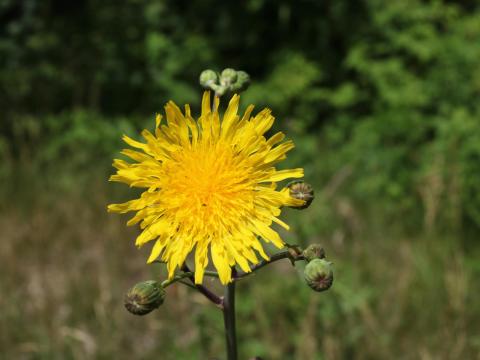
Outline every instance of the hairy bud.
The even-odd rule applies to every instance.
[[[227,68],[223,70],[220,77],[220,84],[223,86],[227,86],[227,87],[233,84],[237,81],[237,71],[231,68]]]
[[[200,84],[205,88],[210,89],[212,88],[212,85],[216,85],[218,82],[218,76],[216,72],[212,70],[208,69],[209,70],[204,70],[200,75],[199,80]]]
[[[311,185],[302,181],[293,181],[286,186],[290,191],[290,196],[296,199],[303,200],[305,201],[305,204],[301,206],[295,207],[293,208],[300,209],[304,209],[309,207],[312,202],[314,198],[314,191]]]
[[[138,283],[128,291],[125,297],[125,308],[131,313],[137,315],[144,315],[149,313],[163,304],[166,294],[162,286],[157,281],[149,280]]]
[[[303,255],[305,259],[309,262],[315,259],[321,259],[325,258],[325,252],[321,245],[319,244],[311,244],[303,251]]]
[[[239,92],[244,91],[249,87],[250,83],[250,76],[244,71],[238,71],[236,72],[237,76],[237,81],[230,86],[230,91],[235,92]]]
[[[315,291],[320,292],[327,290],[330,288],[333,282],[333,276],[332,263],[324,259],[320,259],[316,258],[318,259],[314,259],[307,264],[304,271],[304,277],[306,282],[311,289]]]

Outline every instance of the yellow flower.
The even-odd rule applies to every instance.
[[[273,165],[286,158],[286,153],[294,147],[293,141],[282,142],[285,136],[280,131],[267,140],[264,136],[275,120],[268,108],[251,117],[253,105],[249,106],[241,119],[238,115],[239,95],[233,96],[221,122],[218,110],[219,100],[216,96],[212,110],[209,92],[205,92],[202,101],[202,112],[198,122],[192,118],[189,106],[185,105],[185,115],[171,100],[165,107],[167,123],[162,125],[162,117],[157,114],[155,135],[146,130],[141,132],[147,143],[138,142],[126,136],[123,141],[142,152],[126,149],[121,152],[136,163],[115,159],[113,165],[118,172],[109,179],[146,189],[139,198],[122,204],[108,205],[108,211],[121,213],[136,211],[135,216],[126,224],[131,225],[139,222],[142,231],[136,240],[137,247],[155,239],[148,263],[152,262],[161,255],[161,259],[167,263],[169,277],[173,276],[176,268],[181,266],[189,253],[195,252],[195,283],[201,283],[209,260],[209,253],[222,283],[226,284],[231,281],[231,267],[238,264],[243,271],[250,271],[249,262],[255,264],[259,262],[257,254],[268,260],[259,238],[280,248],[285,246],[278,233],[270,227],[273,221],[288,230],[289,226],[278,218],[282,206],[299,206],[305,202],[291,198],[288,189],[276,190],[276,182],[290,178],[299,178],[303,176],[303,168],[277,171]]]

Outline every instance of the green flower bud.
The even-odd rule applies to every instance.
[[[215,95],[218,96],[222,96],[227,92],[228,88],[228,87],[216,84],[212,84],[210,88],[215,91]]]
[[[303,251],[303,255],[305,259],[309,262],[315,259],[321,259],[325,258],[325,252],[323,248],[322,248],[320,244],[311,244]]]
[[[218,83],[218,75],[215,71],[208,69],[209,70],[204,70],[200,75],[199,80],[200,84],[205,88],[210,89],[212,85],[214,85]]]
[[[324,259],[314,259],[306,265],[304,272],[304,277],[309,287],[315,291],[319,292],[327,290],[330,288],[333,282],[333,278],[332,263]]]
[[[296,199],[304,200],[305,204],[301,206],[295,207],[294,208],[301,210],[309,207],[312,202],[314,198],[314,191],[311,185],[302,181],[293,181],[286,186],[290,191],[290,196]]]
[[[231,68],[227,68],[223,70],[220,77],[220,81],[221,85],[229,86],[237,81],[237,71]]]
[[[250,77],[247,72],[241,71],[237,71],[237,79],[235,83],[230,86],[230,90],[233,92],[239,92],[244,91],[249,87],[250,83]]]
[[[162,286],[156,280],[149,280],[138,283],[128,291],[125,297],[125,308],[131,313],[137,315],[144,315],[149,313],[163,304],[166,294]]]

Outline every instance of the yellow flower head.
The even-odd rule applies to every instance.
[[[251,117],[253,105],[249,106],[241,119],[237,114],[240,96],[234,94],[221,122],[218,110],[219,100],[216,96],[212,110],[209,92],[205,92],[202,101],[202,113],[197,122],[192,118],[189,106],[185,105],[185,115],[171,100],[165,107],[167,123],[162,125],[162,117],[157,114],[155,135],[146,130],[141,132],[147,143],[138,142],[126,136],[122,139],[140,152],[125,148],[121,153],[132,159],[134,163],[116,159],[112,165],[118,170],[109,180],[147,189],[139,198],[122,204],[109,204],[108,211],[121,213],[136,211],[135,216],[126,224],[131,225],[139,222],[142,232],[136,239],[137,247],[155,239],[148,263],[160,256],[167,264],[169,276],[173,276],[176,268],[181,266],[189,253],[195,251],[195,283],[202,283],[205,269],[209,261],[208,251],[223,285],[231,281],[231,267],[237,264],[246,272],[250,271],[249,263],[258,264],[257,253],[268,260],[259,238],[280,248],[284,244],[278,233],[270,227],[274,221],[288,230],[288,225],[278,219],[282,206],[298,206],[303,204],[302,200],[292,199],[287,189],[280,191],[275,190],[276,182],[290,178],[298,178],[304,176],[301,168],[277,171],[273,165],[286,158],[286,153],[295,146],[291,141],[282,142],[285,134],[278,132],[267,140],[264,136],[275,120],[268,108]]]

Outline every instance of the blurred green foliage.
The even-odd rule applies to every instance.
[[[253,76],[254,84],[244,97],[244,102],[273,108],[280,129],[288,126],[299,147],[294,162],[306,164],[308,177],[324,183],[346,165],[352,170],[342,190],[360,206],[381,208],[387,222],[400,216],[408,226],[433,228],[437,222],[451,228],[467,224],[480,225],[480,177],[479,106],[476,100],[480,93],[480,16],[476,2],[408,1],[379,1],[301,2],[254,0],[238,3],[129,0],[122,3],[81,1],[75,3],[3,0],[0,5],[3,27],[0,39],[0,79],[3,91],[0,100],[3,111],[0,150],[8,165],[28,153],[29,162],[50,163],[67,163],[69,168],[103,160],[118,149],[120,133],[151,124],[153,116],[168,99],[198,105],[200,94],[197,78],[202,69],[231,66],[247,70]]]
[[[480,215],[480,4],[473,0],[450,1],[440,0],[349,0],[327,1],[250,0],[233,2],[172,0],[78,1],[0,0],[0,152],[1,210],[28,205],[54,188],[66,190],[65,202],[76,201],[76,212],[89,214],[82,220],[103,234],[112,248],[130,241],[133,234],[125,234],[102,217],[106,189],[92,185],[107,180],[111,159],[121,148],[121,133],[135,136],[142,127],[153,128],[155,115],[170,98],[179,104],[190,102],[198,115],[201,90],[196,80],[203,69],[231,67],[249,72],[254,83],[242,97],[242,104],[255,103],[257,110],[270,106],[277,119],[276,130],[284,130],[298,146],[288,157],[291,165],[306,167],[306,179],[315,185],[317,197],[311,208],[301,213],[289,211],[287,215],[295,231],[283,237],[293,243],[324,242],[339,271],[332,292],[315,299],[295,277],[281,282],[263,274],[258,277],[273,285],[254,284],[240,291],[241,352],[280,359],[322,359],[361,358],[438,358],[472,358],[480,350],[480,339],[469,335],[479,332],[480,310],[472,295],[480,290],[471,280],[480,275],[478,242]],[[124,258],[130,258],[132,247],[110,253],[97,244],[96,251],[104,255],[107,263],[74,257],[98,233],[77,224],[76,216],[56,204],[55,219],[44,219],[47,209],[31,209],[34,219],[23,222],[20,215],[9,215],[0,221],[9,237],[3,243],[5,275],[0,282],[1,293],[11,292],[13,300],[39,292],[44,302],[28,311],[39,327],[8,329],[17,322],[26,323],[14,300],[0,316],[0,348],[18,342],[6,356],[26,352],[45,358],[81,358],[96,355],[109,358],[125,345],[127,353],[142,357],[159,355],[148,334],[155,330],[163,337],[158,346],[168,346],[172,359],[218,355],[222,350],[220,319],[212,312],[194,309],[192,318],[167,332],[161,320],[150,319],[140,345],[133,345],[125,338],[130,322],[112,299],[123,290],[116,284],[107,296],[88,269],[93,266],[106,280],[125,282]],[[85,271],[86,279],[67,271],[64,276],[74,277],[64,291],[43,293],[28,282],[38,276],[48,285],[45,268],[60,277],[71,262]],[[43,265],[37,256],[49,240],[69,261],[54,259]],[[31,267],[31,274],[14,261],[19,245],[10,239],[21,238],[32,250],[23,253]],[[93,334],[104,348],[89,352],[90,337],[82,340],[82,332]],[[47,329],[74,342],[57,344],[43,331]],[[213,331],[219,337],[207,338],[190,327],[193,320],[198,327]],[[50,301],[66,307],[73,313],[57,314],[46,305]],[[141,254],[127,266],[144,276]],[[185,331],[192,336],[183,347],[171,334]],[[31,285],[19,290],[11,279],[17,276]],[[49,311],[59,317],[60,329],[48,323]],[[95,307],[78,293],[91,289]],[[293,301],[283,302],[285,292],[300,294]],[[173,315],[164,315],[172,323],[180,317],[173,306]],[[93,216],[82,201],[97,204]],[[108,306],[115,307],[115,318],[104,315]],[[43,234],[40,240],[29,235],[32,228]],[[79,199],[73,193],[86,191],[90,195]],[[79,350],[74,341],[89,343]],[[140,333],[144,323],[137,322],[134,327]],[[179,306],[188,307],[179,295]]]

